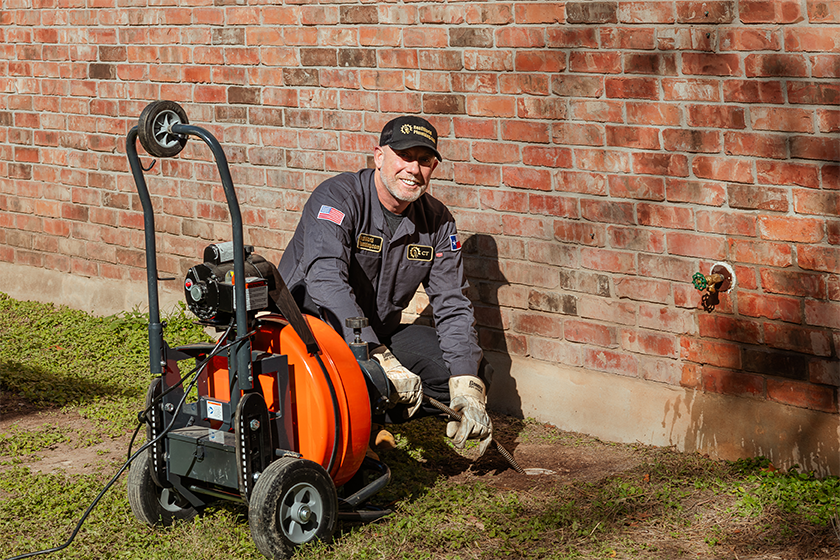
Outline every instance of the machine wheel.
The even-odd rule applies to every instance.
[[[325,469],[316,463],[305,459],[283,457],[271,463],[258,478],[251,496],[249,508],[249,523],[254,541],[259,551],[269,559],[290,559],[296,546],[318,539],[326,541],[330,539],[336,527],[338,510],[337,495],[335,486]]]
[[[182,151],[187,142],[187,136],[176,134],[171,131],[171,126],[175,124],[188,124],[188,119],[182,107],[173,101],[157,101],[150,104],[141,112],[138,125],[138,137],[141,144],[148,154],[155,157],[173,157]]]
[[[170,526],[176,521],[187,521],[195,517],[197,511],[182,497],[174,489],[160,488],[154,483],[151,473],[151,463],[148,449],[142,452],[133,462],[129,470],[127,481],[128,500],[133,513],[137,519],[151,526]]]

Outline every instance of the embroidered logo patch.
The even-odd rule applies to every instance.
[[[459,240],[457,239],[457,235],[454,234],[449,236],[451,248],[452,251],[457,251],[461,249],[461,244]]]
[[[345,214],[337,209],[327,205],[322,205],[316,218],[330,221],[340,226],[345,216]]]
[[[383,245],[383,238],[365,233],[361,233],[357,240],[357,248],[360,250],[374,252],[381,252]]]
[[[421,261],[432,261],[433,251],[432,247],[419,245],[408,245],[406,257],[408,260]]]

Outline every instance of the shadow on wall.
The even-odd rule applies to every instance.
[[[492,236],[483,234],[473,234],[461,245],[464,256],[465,273],[470,284],[469,296],[474,305],[479,343],[494,370],[488,394],[488,405],[494,410],[520,418],[523,416],[522,405],[515,378],[511,374],[511,360],[499,298],[499,291],[509,284],[499,266],[499,252],[496,240]]]
[[[697,452],[731,460],[763,456],[768,458],[776,468],[784,470],[796,466],[803,472],[813,471],[820,476],[840,475],[840,426],[836,414],[783,405],[764,399],[736,397],[688,389],[679,396],[666,400],[661,415],[662,445],[674,445],[683,452]]]

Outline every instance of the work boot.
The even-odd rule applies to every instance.
[[[372,451],[374,449],[380,451],[394,449],[396,446],[396,442],[394,436],[384,428],[384,425],[374,423],[371,427],[371,434],[369,443],[369,447]]]

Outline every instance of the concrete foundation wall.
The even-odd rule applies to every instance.
[[[712,393],[577,368],[496,354],[487,354],[496,371],[489,397],[490,405],[494,410],[551,423],[564,430],[585,433],[607,441],[675,447],[679,451],[704,453],[714,457],[732,460],[766,455],[778,469],[798,465],[805,471],[814,471],[820,475],[840,474],[840,423],[837,415],[760,400]]]

